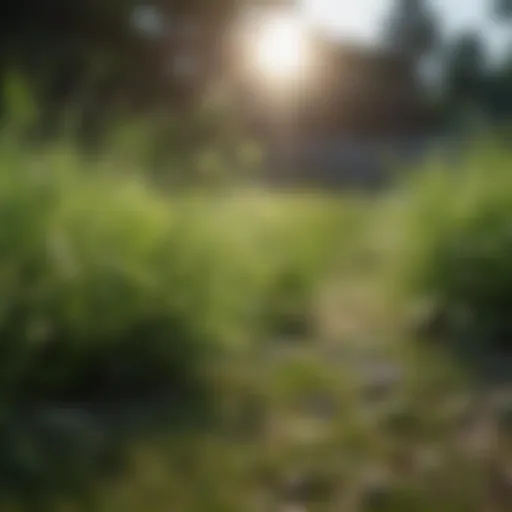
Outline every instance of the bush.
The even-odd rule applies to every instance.
[[[314,197],[289,197],[239,191],[232,195],[200,192],[166,196],[132,171],[125,173],[112,157],[87,164],[72,147],[59,145],[36,152],[24,149],[6,138],[0,140],[0,385],[0,452],[4,463],[0,468],[0,489],[21,495],[32,492],[47,493],[58,487],[73,485],[97,474],[114,439],[122,440],[134,420],[150,423],[162,409],[152,405],[158,402],[176,413],[180,420],[215,407],[219,386],[213,386],[211,367],[220,355],[271,337],[292,306],[294,314],[310,316],[318,284],[337,258],[351,222],[351,210],[336,202]]]
[[[1,173],[0,200],[0,257],[2,272],[0,333],[2,341],[1,388],[4,400],[111,401],[138,394],[152,393],[158,390],[175,391],[191,381],[202,353],[208,352],[220,340],[200,321],[206,318],[208,304],[196,322],[187,321],[177,296],[172,273],[176,247],[171,214],[165,203],[138,183],[97,176],[81,176],[63,152],[31,159],[16,156],[5,163]]]
[[[406,191],[407,197],[400,196],[400,206],[397,211],[403,218],[396,227],[403,230],[403,237],[397,244],[400,254],[397,260],[399,274],[408,291],[428,305],[445,332],[462,341],[467,350],[474,342],[488,350],[512,348],[512,268],[510,264],[512,256],[512,199],[510,192],[512,186],[511,155],[497,149],[487,147],[469,158],[461,168],[439,167],[414,178]]]
[[[2,335],[2,390],[5,396],[34,400],[113,401],[179,387],[191,378],[200,361],[209,359],[212,351],[267,333],[262,314],[269,304],[286,300],[276,284],[286,275],[301,282],[301,294],[312,294],[321,268],[306,265],[306,249],[318,259],[326,247],[316,245],[318,224],[307,226],[300,205],[276,206],[282,199],[211,197],[198,194],[164,199],[140,179],[113,173],[100,175],[93,169],[81,169],[80,159],[61,148],[53,152],[25,157],[15,151],[0,172],[0,214],[3,226],[0,235],[0,257],[2,274],[0,331]],[[267,216],[273,207],[275,215],[271,219]]]
[[[339,269],[350,246],[354,245],[354,236],[360,226],[361,216],[360,207],[338,197],[332,198],[325,195],[291,193],[291,195],[280,194],[276,196],[268,195],[264,201],[261,197],[256,199],[257,208],[262,212],[264,221],[257,244],[263,258],[265,280],[258,323],[267,336],[278,335],[304,336],[311,333],[314,328],[316,303],[319,289],[324,285],[324,281]]]
[[[177,390],[193,379],[201,360],[209,360],[211,352],[241,341],[247,341],[271,330],[265,313],[293,299],[303,305],[309,302],[328,262],[336,260],[348,218],[337,204],[322,205],[316,197],[299,199],[245,194],[220,198],[197,194],[166,199],[139,178],[95,171],[104,167],[85,169],[77,155],[63,147],[34,156],[5,146],[0,157],[0,330],[2,353],[0,372],[2,400],[114,401],[161,390]]]

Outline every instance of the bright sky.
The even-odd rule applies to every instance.
[[[310,18],[343,37],[354,38],[366,41],[372,41],[378,32],[383,19],[392,4],[393,0],[303,0],[305,10]],[[512,41],[512,30],[496,24],[491,19],[489,13],[491,0],[431,0],[433,6],[442,19],[443,25],[449,33],[470,27],[480,28],[485,35],[488,43],[494,54],[500,53],[506,45],[508,41]]]

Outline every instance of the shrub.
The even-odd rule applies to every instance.
[[[399,274],[408,292],[421,299],[436,311],[437,321],[443,324],[445,333],[463,341],[467,349],[475,342],[489,350],[511,348],[512,322],[512,268],[510,264],[512,253],[512,198],[510,191],[512,186],[511,155],[496,149],[487,148],[478,153],[472,154],[461,168],[438,167],[414,178],[406,191],[407,197],[400,196],[400,206],[396,212],[403,217],[395,227],[404,231],[397,244]]]
[[[62,148],[35,155],[4,147],[0,159],[0,331],[2,351],[0,385],[3,399],[88,400],[117,401],[125,397],[177,388],[192,379],[200,361],[209,359],[211,352],[267,332],[265,311],[278,308],[293,299],[303,305],[309,302],[329,262],[335,261],[347,226],[341,207],[334,202],[326,206],[317,198],[291,198],[244,194],[222,198],[198,194],[165,199],[141,179],[116,173],[97,173],[104,167],[86,169],[74,152]]]
[[[360,225],[360,212],[359,208],[340,198],[333,198],[323,195],[294,193],[288,196],[284,195],[269,196],[264,204],[258,207],[264,210],[264,229],[260,231],[259,248],[264,251],[265,269],[265,281],[261,305],[260,325],[264,328],[267,335],[286,335],[303,336],[311,333],[314,328],[316,301],[319,291],[325,280],[338,270],[344,257],[348,252],[348,246],[354,245],[354,236]]]
[[[161,403],[183,419],[215,407],[219,386],[213,386],[211,367],[223,353],[270,337],[293,302],[294,312],[309,316],[319,282],[336,259],[348,228],[351,210],[335,202],[313,197],[290,197],[239,191],[232,195],[200,192],[166,196],[131,170],[126,174],[113,158],[86,163],[73,148],[61,145],[34,152],[18,147],[13,140],[0,139],[0,405],[4,414],[0,419],[0,450],[4,464],[0,469],[0,489],[23,495],[28,490],[49,493],[56,486],[74,485],[96,475],[113,438],[121,440],[135,418],[147,427],[162,410],[152,404]],[[60,449],[54,449],[49,439],[62,439]]]
[[[68,169],[63,173],[62,153],[57,160],[46,154],[41,160],[13,159],[2,169],[0,199],[1,232],[0,249],[2,284],[0,332],[2,341],[1,387],[4,398],[79,401],[92,399],[117,400],[134,391],[149,392],[161,387],[180,387],[192,375],[200,353],[217,340],[201,334],[200,325],[187,324],[174,298],[164,286],[173,249],[170,213],[164,204],[138,184],[95,176],[83,177]]]

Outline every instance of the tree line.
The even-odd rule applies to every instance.
[[[278,6],[294,7],[294,0],[113,0],[106,2],[99,0],[19,0],[8,4],[0,20],[0,79],[4,82],[13,69],[21,73],[34,88],[45,126],[54,125],[56,116],[71,105],[81,105],[84,129],[94,132],[115,109],[133,112],[172,111],[194,105],[212,82],[220,77],[229,77],[233,45],[229,37],[239,14],[252,6],[271,8]],[[454,118],[474,107],[494,120],[512,115],[512,50],[499,66],[489,67],[484,40],[476,30],[447,41],[441,33],[441,21],[428,0],[396,0],[385,24],[378,48],[369,50],[330,41],[320,34],[313,34],[314,43],[324,58],[326,72],[318,69],[317,88],[304,97],[296,114],[304,126],[327,129],[331,126],[364,133],[401,129],[408,130],[431,123],[437,105],[445,117]],[[435,58],[441,69],[443,87],[433,100],[417,77],[428,58]],[[506,26],[512,26],[512,2],[508,0],[489,0],[489,11]]]

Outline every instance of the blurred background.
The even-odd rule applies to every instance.
[[[512,507],[512,143],[512,2],[507,0],[79,0],[20,0],[6,3],[0,15],[0,510],[7,512],[335,512],[508,512]]]
[[[95,147],[106,139],[101,135],[122,117],[141,118],[165,132],[178,116],[191,119],[206,103],[240,125],[234,132],[261,138],[279,154],[292,155],[285,148],[293,144],[296,164],[303,160],[301,180],[355,181],[348,169],[344,178],[339,167],[364,167],[369,181],[375,181],[383,144],[399,156],[415,154],[439,141],[452,145],[472,128],[502,124],[510,114],[510,8],[506,1],[473,0],[469,3],[367,1],[358,6],[326,1],[225,1],[195,3],[118,1],[105,7],[90,3],[68,6],[59,3],[9,6],[2,18],[2,82],[8,84],[14,73],[26,83],[37,109],[31,136],[38,140],[54,136],[73,117],[74,128],[84,143]],[[3,95],[4,121],[12,100]],[[316,166],[324,171],[312,177],[309,169]],[[158,158],[166,160],[161,147]]]

